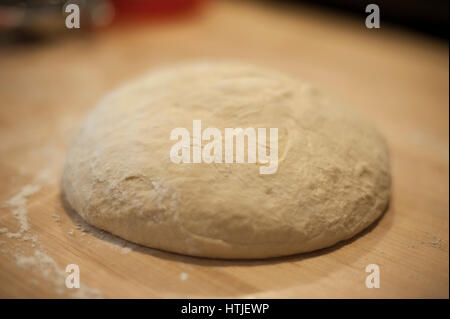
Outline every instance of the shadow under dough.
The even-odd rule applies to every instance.
[[[373,231],[388,212],[392,213],[390,200],[385,209],[378,219],[362,231],[351,238],[340,242],[332,246],[307,253],[302,253],[293,255],[263,259],[216,259],[201,257],[189,256],[147,247],[133,242],[133,251],[159,258],[167,260],[191,264],[194,265],[223,267],[226,266],[254,266],[276,264],[286,262],[296,262],[315,257],[331,253],[338,250],[342,247],[352,243],[364,236]],[[119,237],[106,231],[100,229],[87,223],[70,205],[61,191],[60,196],[62,206],[69,218],[76,224],[80,224],[83,229],[88,229],[93,236],[99,239],[108,241],[110,244],[119,245],[124,242],[130,242],[125,239]],[[389,224],[386,230],[390,229],[390,222]],[[360,254],[357,258],[362,257]]]

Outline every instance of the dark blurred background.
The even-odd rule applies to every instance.
[[[360,17],[362,12],[364,12],[367,5],[372,3],[377,4],[380,8],[381,22],[387,22],[416,31],[439,37],[447,38],[448,34],[448,14],[449,8],[447,0],[410,0],[406,1],[402,0],[316,0],[265,0],[271,3],[284,3],[296,5],[305,3],[323,9],[335,10],[339,12]]]
[[[144,20],[151,21],[168,19],[172,17],[192,13],[212,1],[202,0],[77,0],[70,1],[55,0],[1,0],[0,5],[0,37],[17,40],[17,36],[22,39],[35,35],[52,34],[57,30],[63,31],[61,22],[64,17],[61,13],[65,4],[70,3],[76,3],[80,5],[83,19],[82,24],[93,28],[106,26],[111,24],[136,22]],[[316,7],[321,10],[334,11],[349,17],[354,16],[360,17],[366,14],[365,9],[368,4],[373,3],[377,4],[380,8],[381,23],[388,23],[439,38],[447,38],[448,20],[448,0],[413,0],[405,1],[379,0],[375,1],[349,0],[260,0],[258,1],[275,6],[288,6],[294,10],[306,6]]]

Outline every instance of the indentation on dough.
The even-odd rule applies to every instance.
[[[356,164],[356,170],[357,176],[361,177],[362,178],[371,178],[372,176],[372,172],[368,164],[364,162],[360,162]]]

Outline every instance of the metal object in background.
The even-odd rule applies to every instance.
[[[80,9],[80,16],[82,28],[86,29],[109,25],[113,21],[152,20],[188,11],[188,9],[196,8],[200,4],[206,0],[92,0],[5,0],[0,5],[0,31],[10,31],[17,30],[28,31],[42,34],[58,32],[65,29],[65,17],[68,15],[64,11],[65,6],[69,4],[77,4]]]
[[[11,31],[31,32],[40,35],[45,35],[59,33],[65,30],[65,19],[67,15],[64,11],[65,6],[70,3],[77,4],[80,9],[80,16],[81,24],[85,30],[94,27],[107,25],[111,22],[114,14],[114,8],[112,4],[109,0],[75,0],[71,1],[55,0],[8,0],[0,3],[0,31],[4,32]]]

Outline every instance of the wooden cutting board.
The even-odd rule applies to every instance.
[[[359,19],[345,18],[306,8],[295,10],[267,9],[263,5],[219,2],[210,4],[198,15],[170,22],[115,28],[88,35],[72,30],[67,37],[44,43],[0,48],[0,233],[0,297],[285,297],[289,298],[316,297],[437,297],[448,298],[449,280],[449,121],[448,43],[397,30],[382,22],[380,30],[364,28],[364,12]],[[393,191],[391,206],[380,221],[353,239],[330,248],[311,253],[276,259],[251,261],[210,260],[177,255],[135,245],[87,226],[62,201],[59,183],[66,150],[71,134],[96,101],[112,88],[154,66],[195,59],[231,59],[242,60],[277,68],[324,87],[374,120],[386,136],[391,150]],[[71,263],[80,267],[81,289],[65,288],[66,267]],[[380,268],[380,288],[367,289],[365,267],[376,263]]]

